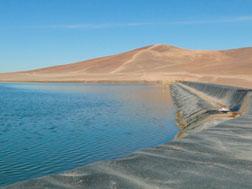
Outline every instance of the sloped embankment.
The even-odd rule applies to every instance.
[[[232,119],[239,116],[244,108],[241,108],[243,101],[250,90],[235,87],[231,87],[220,85],[189,82],[183,82],[171,86],[171,92],[175,103],[177,108],[177,112],[176,116],[177,120],[177,125],[182,129],[178,136],[182,138],[185,134],[194,133],[216,125],[224,120]]]
[[[191,83],[177,83],[172,86],[172,93],[175,103],[178,108],[178,123],[184,133],[182,139],[178,139],[163,145],[137,152],[125,158],[116,160],[99,162],[91,165],[86,166],[61,174],[49,176],[13,185],[6,188],[28,189],[33,188],[39,189],[46,188],[73,188],[124,189],[144,188],[144,189],[167,188],[219,188],[226,188],[230,189],[245,188],[252,188],[252,98],[252,94],[249,90],[222,86]]]

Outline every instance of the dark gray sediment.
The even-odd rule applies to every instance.
[[[166,144],[134,153],[127,157],[116,160],[99,162],[70,171],[61,174],[53,175],[19,183],[4,188],[10,189],[40,189],[44,188],[51,189],[78,189],[82,188],[89,189],[143,189],[179,188],[177,189],[212,188],[220,189],[223,188],[231,189],[246,188],[252,188],[252,91],[245,89],[209,84],[205,84],[184,82],[171,85],[172,96],[177,107],[177,122],[179,127],[181,127],[181,133],[176,139]],[[226,107],[231,111],[226,113],[219,111],[222,106]]]

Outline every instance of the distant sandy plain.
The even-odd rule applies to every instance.
[[[234,85],[245,87],[252,87],[252,48],[244,48],[225,50],[212,51],[204,50],[190,50],[168,45],[153,45],[137,49],[136,49],[120,54],[93,59],[70,64],[50,67],[34,70],[11,73],[0,73],[0,82],[150,82],[171,83],[175,81],[196,81]]]

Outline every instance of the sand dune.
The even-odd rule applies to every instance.
[[[201,50],[190,50],[167,45],[152,45],[116,55],[98,58],[71,64],[64,65],[45,68],[28,71],[12,73],[4,73],[0,74],[0,81],[26,81],[33,82],[37,81],[46,82],[128,82],[145,81],[149,82],[154,81],[169,82],[177,80],[185,80],[213,82],[237,85],[252,87],[252,48],[245,48],[226,50],[213,51]]]

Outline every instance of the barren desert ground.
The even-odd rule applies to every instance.
[[[88,60],[75,63],[44,68],[34,70],[11,73],[0,73],[0,81],[5,82],[161,82],[168,83],[176,81],[195,81],[216,83],[236,85],[244,87],[252,87],[252,48],[244,48],[225,50],[207,51],[209,50],[190,50],[168,45],[153,45],[114,55]]]

